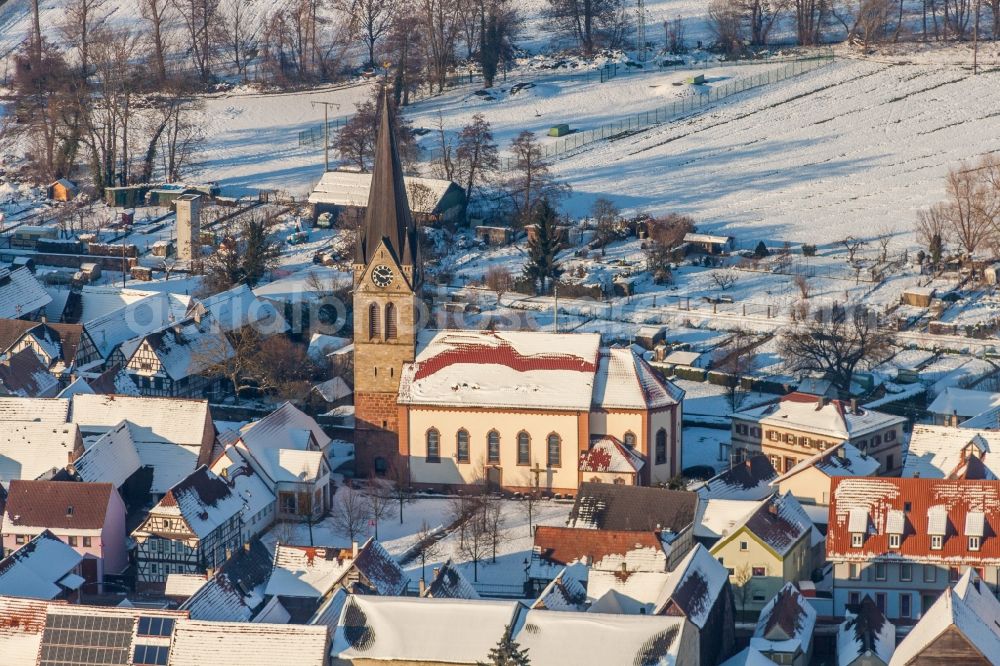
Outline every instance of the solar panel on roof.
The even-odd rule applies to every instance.
[[[47,618],[41,644],[39,666],[76,666],[83,664],[98,666],[126,666],[129,662],[129,652],[135,621],[132,617],[115,617],[92,615],[70,615],[50,614]]]

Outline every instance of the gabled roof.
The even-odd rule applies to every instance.
[[[354,562],[352,548],[316,547],[284,544],[278,543],[275,547],[273,568],[265,590],[266,596],[299,597],[321,599],[329,593]]]
[[[630,616],[589,613],[555,613],[542,610],[528,610],[518,623],[514,638],[527,653],[533,664],[640,664],[652,666],[674,666],[687,656],[681,648],[687,642],[685,620],[679,617],[653,616]]]
[[[426,588],[422,596],[436,598],[467,599],[479,599],[480,597],[474,586],[449,559],[441,567],[434,570],[434,574],[430,583]]]
[[[17,319],[28,316],[45,307],[52,299],[41,284],[26,266],[15,270],[0,269],[0,319]]]
[[[773,494],[770,484],[778,475],[767,456],[760,453],[736,464],[706,482],[696,490],[702,499],[753,500],[761,500]]]
[[[131,436],[131,429],[127,421],[123,421],[96,439],[73,464],[80,478],[87,482],[108,482],[119,489],[128,478],[141,467],[140,457]]]
[[[586,587],[588,604],[587,613],[624,615],[654,614],[662,591],[668,584],[671,575],[666,572],[591,570],[587,577]]]
[[[946,387],[942,392],[938,394],[927,408],[930,413],[949,417],[956,413],[961,417],[972,417],[1000,406],[1000,393],[954,387]]]
[[[180,606],[180,610],[189,611],[191,619],[200,620],[238,622],[249,622],[264,602],[264,588],[272,571],[272,555],[258,539],[252,539],[244,549],[239,550],[221,566],[218,572],[203,586]]]
[[[44,600],[6,596],[0,596],[0,650],[5,666],[37,666],[38,652],[46,622],[46,615],[50,603],[57,604],[63,602],[51,602]]]
[[[79,431],[75,424],[57,423],[5,421],[0,419],[0,483],[5,485],[16,479],[34,480],[64,468],[76,450],[79,437]]]
[[[645,460],[636,452],[627,448],[622,442],[612,435],[603,435],[591,441],[590,449],[580,453],[579,471],[586,473],[614,473],[637,474],[645,464]]]
[[[832,480],[827,539],[828,559],[867,561],[874,557],[893,559],[900,558],[915,561],[948,561],[954,564],[978,565],[984,562],[1000,562],[1000,481],[926,479],[922,478],[865,478],[839,477]],[[969,551],[965,530],[969,512],[982,512],[984,533],[977,551]],[[899,549],[889,549],[887,525],[893,510],[905,515],[905,528]],[[852,514],[864,517],[862,547],[852,546]],[[931,536],[934,532],[944,536],[942,549],[931,550]]]
[[[319,180],[308,198],[309,203],[316,203],[358,208],[366,206],[371,186],[372,174],[353,171],[327,171]],[[407,195],[417,187],[426,188],[429,194],[425,197],[417,197],[415,201],[409,201],[411,212],[428,215],[435,213],[442,199],[450,188],[459,186],[448,180],[410,176],[403,176]]]
[[[213,622],[181,619],[177,621],[170,650],[169,666],[273,666],[277,664],[294,664],[298,666],[325,666],[328,661],[329,633],[326,627],[294,624],[267,624],[228,622]]]
[[[964,636],[970,647],[979,652],[988,663],[1000,663],[1000,629],[996,621],[1000,614],[1000,604],[972,569],[967,569],[957,584],[946,589],[923,615],[917,624],[900,643],[893,654],[890,664],[902,666],[916,663],[922,652],[947,630],[952,628]]]
[[[917,424],[913,429],[903,465],[902,477],[939,478],[959,478],[965,476],[969,457],[976,457],[994,479],[1000,476],[1000,432],[993,431]]]
[[[735,529],[742,525],[750,514],[758,509],[762,501],[752,500],[711,499],[700,501],[694,531],[695,538],[714,541],[732,534]]]
[[[155,496],[164,494],[196,470],[201,447],[193,446],[179,445],[166,442],[152,441],[135,441],[135,446],[142,467],[149,467],[153,473],[150,491]],[[136,428],[130,427],[134,440]]]
[[[229,332],[251,325],[258,325],[265,329],[274,326],[274,333],[285,329],[287,325],[278,321],[279,317],[277,310],[270,302],[258,298],[246,284],[240,284],[228,290],[192,302],[188,309],[189,316],[196,313],[208,314],[215,323],[224,331]]]
[[[748,647],[722,663],[721,666],[770,666],[775,663],[771,660],[763,655],[759,650],[748,646]]]
[[[422,332],[418,339],[419,347],[415,362],[403,366],[397,401],[402,404],[423,405],[498,407],[537,407],[541,405],[554,410],[590,411],[598,364],[600,334],[560,334],[543,332],[446,330]]]
[[[762,652],[780,652],[785,653],[808,652],[815,626],[817,614],[811,605],[799,592],[792,583],[786,582],[779,592],[762,609],[754,632],[749,645]]]
[[[190,298],[173,294],[154,292],[137,299],[92,319],[88,319],[89,314],[86,308],[86,297],[83,324],[86,331],[102,358],[107,359],[110,354],[124,342],[143,336],[184,319]],[[84,289],[85,298],[89,293]]]
[[[573,612],[582,611],[587,600],[587,590],[575,577],[568,575],[567,569],[563,568],[556,576],[543,590],[538,597],[531,605],[531,609],[558,611],[568,611]]]
[[[375,538],[370,538],[360,549],[353,566],[365,578],[364,587],[360,590],[356,589],[351,591],[358,591],[385,596],[403,595],[410,580],[397,561]]]
[[[869,654],[878,657],[883,663],[888,664],[895,649],[895,626],[889,622],[867,594],[857,609],[847,611],[845,620],[838,629],[837,648],[838,662],[840,666],[849,666],[862,655]]]
[[[24,397],[55,397],[60,387],[59,381],[41,361],[32,349],[25,348],[9,357],[6,361],[0,362],[0,387],[9,394]]]
[[[663,530],[678,533],[693,523],[698,503],[698,495],[692,492],[646,487],[584,482],[580,486],[567,523],[571,527],[595,528],[600,530],[643,531]]]
[[[665,571],[668,562],[659,535],[652,531],[618,531],[603,529],[586,529],[540,525],[535,528],[533,557],[550,566],[560,568],[576,563],[583,563],[593,568],[618,571],[624,564],[629,571]]]
[[[147,344],[159,360],[162,372],[175,381],[204,372],[216,364],[222,363],[234,356],[235,351],[224,334],[215,327],[209,318],[199,324],[189,320],[176,324],[171,324],[144,336],[125,342],[120,346],[128,364],[142,348],[143,343]]]
[[[57,423],[64,424],[69,420],[69,413],[70,401],[62,398],[28,398],[5,396],[0,396],[0,423],[8,423],[16,421]]]
[[[270,487],[260,474],[256,473],[246,454],[234,446],[227,446],[223,452],[211,467],[212,472],[227,480],[234,492],[244,500],[247,518],[257,515],[265,507],[274,503],[276,498]]]
[[[137,442],[147,442],[152,441],[195,446],[201,446],[206,424],[211,421],[208,401],[200,399],[77,394],[72,398],[72,421],[86,431],[99,431],[114,427],[123,420],[129,421],[132,426],[132,437]]]
[[[806,394],[793,392],[782,397],[778,402],[734,414],[734,418],[753,421],[766,425],[803,431],[838,439],[851,439],[907,421],[904,417],[879,412],[862,407],[853,410],[849,404],[839,400],[829,400]]]
[[[879,471],[880,463],[876,458],[870,458],[848,442],[840,442],[802,461],[773,481],[771,485],[776,486],[782,482],[808,469],[813,468],[821,472],[828,477],[841,476],[847,476],[866,477],[875,475]]]
[[[9,487],[4,517],[4,525],[15,527],[38,527],[58,529],[101,530],[104,526],[113,494],[117,492],[111,483],[80,483],[76,482],[12,480]]]
[[[352,595],[345,605],[333,638],[332,655],[344,661],[360,660],[471,664],[481,661],[497,643],[509,626],[514,625],[523,607],[516,601],[468,600]],[[462,628],[459,635],[456,628]]]
[[[729,576],[727,569],[700,544],[696,544],[692,549],[671,573],[666,584],[660,593],[655,612],[659,614],[682,615],[700,629],[704,628],[712,609],[728,583]]]
[[[320,451],[329,444],[331,438],[325,433],[315,420],[289,402],[285,402],[277,409],[260,420],[244,426],[241,432],[241,441],[255,455],[265,449],[309,450],[309,435]]]
[[[592,402],[594,407],[605,409],[660,409],[679,404],[683,398],[684,391],[672,383],[659,377],[650,365],[630,347],[601,349],[595,381]]]
[[[766,499],[744,519],[743,524],[734,527],[730,537],[744,529],[750,532],[782,558],[802,539],[810,537],[815,527],[797,499],[789,492],[783,496],[775,495]]]
[[[177,516],[184,520],[193,534],[200,538],[204,538],[240,513],[244,507],[244,501],[227,481],[213,473],[205,466],[201,466],[169,490],[150,513],[159,516]],[[156,532],[148,527],[150,521],[146,521],[136,532]]]
[[[0,561],[0,595],[5,595],[46,599],[54,599],[68,590],[77,589],[83,581],[72,572],[84,558],[49,531],[45,530],[7,557]]]
[[[78,391],[82,393],[90,393],[107,395],[130,396],[140,396],[141,394],[133,379],[128,374],[124,367],[118,364],[114,364],[95,378],[88,381],[91,391]]]

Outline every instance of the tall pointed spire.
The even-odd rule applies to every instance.
[[[368,264],[381,241],[385,240],[401,266],[413,266],[415,271],[419,270],[419,264],[416,228],[411,215],[396,142],[393,118],[387,91],[383,88],[379,130],[377,134],[374,164],[367,208],[357,247],[356,259],[358,263]]]

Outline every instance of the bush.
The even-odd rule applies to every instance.
[[[802,252],[804,256],[811,257],[815,256],[817,252],[817,246],[813,244],[803,244],[802,247]]]

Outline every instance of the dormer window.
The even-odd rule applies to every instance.
[[[888,539],[889,547],[893,549],[899,549],[905,529],[905,513],[899,510],[894,509],[888,511],[886,515],[885,530],[888,535]]]
[[[967,538],[968,551],[976,551],[980,550],[981,544],[981,540],[985,532],[985,514],[981,511],[969,511],[966,515],[965,528],[964,533]]]
[[[859,548],[863,546],[864,537],[862,533],[852,533],[851,538],[852,536],[852,547]]]
[[[943,547],[943,535],[931,535],[931,550],[941,550]]]
[[[901,544],[901,534],[889,534],[889,547],[893,549],[899,549]]]
[[[864,538],[868,531],[868,513],[866,508],[860,507],[855,507],[850,509],[848,519],[848,531],[851,535],[851,544],[853,548],[861,548],[864,543]]]
[[[931,536],[931,550],[942,550],[944,539],[947,534],[948,526],[948,518],[947,507],[944,505],[934,505],[928,511],[927,533]]]
[[[969,536],[968,539],[968,550],[972,551],[976,551],[980,550],[981,538],[977,536]]]

